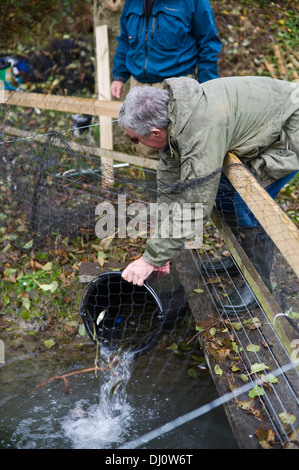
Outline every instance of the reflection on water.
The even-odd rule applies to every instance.
[[[20,360],[13,361],[0,368],[1,383],[0,398],[0,448],[39,449],[53,448],[62,449],[114,449],[214,399],[217,395],[210,375],[206,374],[197,380],[187,376],[185,360],[170,350],[159,351],[153,350],[132,362],[123,358],[110,372],[86,373],[72,376],[69,381],[71,386],[69,394],[62,393],[62,381],[55,380],[37,390],[33,396],[29,395],[35,386],[52,376],[92,366],[94,359],[94,345],[89,345],[82,349],[74,347],[67,350],[60,349],[48,351]],[[144,445],[147,449],[193,449],[216,448],[236,448],[236,444],[228,424],[223,410],[220,408]]]

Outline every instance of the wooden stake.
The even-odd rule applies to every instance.
[[[288,50],[289,53],[295,57],[298,62],[299,62],[299,56],[298,52],[294,51],[287,43],[284,43],[284,47]]]
[[[98,100],[111,100],[110,81],[109,47],[108,34],[108,25],[103,25],[96,28],[96,55],[98,95]],[[113,150],[113,138],[112,123],[107,117],[99,116],[100,128],[100,147],[107,150]],[[102,185],[107,188],[112,187],[114,181],[113,162],[110,158],[101,157],[102,177]]]
[[[276,73],[275,68],[272,64],[265,60],[264,62],[266,67],[270,74],[272,78],[278,78]]]
[[[279,45],[277,44],[276,43],[273,47],[274,53],[277,59],[277,63],[279,71],[281,78],[287,78],[288,74],[288,73],[284,57],[281,49]]]

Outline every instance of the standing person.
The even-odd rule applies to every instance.
[[[121,31],[118,37],[118,45],[114,59],[113,80],[111,87],[111,93],[113,97],[120,98],[124,90],[124,83],[131,79],[130,87],[146,85],[162,88],[164,79],[172,77],[187,76],[197,78],[200,83],[213,79],[218,78],[218,56],[221,50],[221,42],[217,34],[213,12],[208,0],[126,0],[120,21],[120,27]],[[149,158],[160,158],[155,150],[145,148],[142,144],[137,147],[138,153]]]
[[[150,87],[138,87],[131,90],[120,108],[119,124],[128,134],[134,142],[139,141],[145,145],[160,150],[160,157],[157,176],[158,180],[158,201],[176,202],[178,207],[183,202],[203,204],[203,222],[209,219],[215,200],[221,211],[233,214],[237,220],[239,232],[243,234],[241,244],[264,281],[268,284],[273,257],[273,243],[245,204],[231,188],[227,188],[225,181],[221,181],[221,170],[226,153],[233,152],[254,173],[271,196],[275,198],[280,190],[299,170],[299,86],[294,83],[263,77],[233,77],[217,79],[201,84],[187,77],[166,79],[163,90]],[[143,256],[127,266],[123,273],[124,279],[140,286],[157,266],[162,266],[180,252],[186,240],[182,237],[163,238],[159,230],[165,220],[157,221],[154,235],[147,243]],[[232,294],[225,308],[227,313],[242,312],[255,305],[255,298],[246,283],[239,291],[242,295],[241,299]],[[168,225],[173,227],[176,215],[175,210],[168,214]],[[230,206],[226,207],[226,196],[232,196]]]
[[[121,32],[117,39],[119,44],[114,58],[113,79],[111,90],[113,97],[120,98],[123,92],[123,85],[131,76],[138,82],[144,84],[155,84],[163,82],[166,78],[193,75],[197,72],[198,81],[202,83],[218,77],[218,56],[221,50],[221,42],[217,34],[214,17],[209,0],[126,0],[120,22]]]

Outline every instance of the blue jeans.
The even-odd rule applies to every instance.
[[[216,205],[219,211],[224,212],[235,212],[237,217],[238,222],[241,227],[252,227],[260,225],[255,217],[241,197],[232,185],[227,177],[222,173],[216,199]],[[298,172],[293,172],[269,185],[265,189],[272,198],[275,199],[284,185],[288,183]]]

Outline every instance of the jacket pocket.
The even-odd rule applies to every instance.
[[[135,13],[131,13],[127,15],[127,36],[130,46],[132,49],[136,47],[138,42],[140,33],[142,33],[142,20],[141,16]]]
[[[159,10],[155,12],[156,20],[155,24],[154,41],[157,46],[170,51],[177,50],[178,46],[186,44],[186,40],[190,35],[190,40],[194,41],[194,40],[191,34],[191,19],[189,19],[184,11],[178,8],[172,8],[166,5],[167,6],[161,6]]]
[[[263,182],[269,179],[277,180],[299,169],[299,155],[294,152],[288,148],[288,142],[285,133],[282,132],[279,139],[261,152],[257,158],[251,161],[251,166],[255,171],[257,175],[261,180]]]

